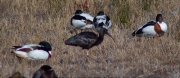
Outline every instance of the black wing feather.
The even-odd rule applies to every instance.
[[[23,46],[13,46],[12,50],[13,49],[21,48]]]
[[[109,21],[111,19],[107,16],[106,15],[106,20]]]
[[[144,24],[142,28],[135,30],[132,34],[132,36],[135,36],[137,34],[142,34],[142,32],[143,34],[142,29],[148,26],[155,25],[156,22],[154,21],[151,21],[147,22],[145,25]]]

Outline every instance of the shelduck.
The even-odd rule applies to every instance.
[[[84,13],[80,10],[76,10],[75,15],[74,14],[71,18],[71,22],[70,20],[71,25],[75,27],[77,29],[84,29],[93,28],[93,21],[94,17],[87,13]]]
[[[52,48],[50,44],[49,43],[45,41],[42,41],[38,44],[29,44],[21,46],[13,46],[13,49],[15,49],[15,51],[13,51],[16,55],[17,57],[21,59],[22,58],[26,58],[30,60],[38,59],[41,60],[46,60],[51,57],[52,53],[51,52]]]
[[[163,35],[167,30],[168,28],[166,23],[162,21],[164,20],[163,19],[162,14],[157,14],[156,19],[156,21],[150,21],[145,24],[144,25],[140,27],[132,33],[132,36],[139,36],[140,37],[144,35],[145,36],[150,36],[159,37]]]
[[[108,29],[112,26],[112,23],[109,17],[110,16],[105,15],[103,11],[99,11],[97,15],[95,16],[93,20],[94,28],[96,31],[100,31],[101,27]]]

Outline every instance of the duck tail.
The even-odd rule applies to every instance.
[[[134,32],[130,35],[135,36],[136,32],[135,30]]]
[[[10,49],[15,49],[23,47],[21,46],[12,46],[14,47]]]

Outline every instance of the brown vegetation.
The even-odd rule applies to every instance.
[[[126,77],[137,77],[144,78],[165,77],[169,77],[180,78],[180,50],[179,46],[180,34],[179,28],[180,22],[180,0],[87,0],[87,2],[84,0],[74,0],[70,1],[64,0],[0,0],[0,67],[0,78],[6,78],[12,75],[12,73],[16,71],[21,71],[22,75],[28,78],[31,78],[33,73],[42,65],[47,64],[53,67],[56,73],[60,77]],[[90,48],[90,57],[86,57],[85,51],[78,47],[68,46],[64,44],[64,41],[76,33],[69,33],[74,27],[70,25],[69,21],[71,17],[77,9],[83,10],[89,13],[94,16],[100,11],[103,10],[112,20],[113,26],[108,30],[113,36],[116,40],[115,44],[110,37],[106,36],[102,44],[96,47]],[[44,39],[52,44],[52,57],[47,61],[29,61],[25,60],[21,63],[19,63],[17,58],[11,53],[12,49],[10,48],[14,45],[19,45],[33,43],[38,43]],[[168,25],[168,32],[163,36],[159,38],[144,38],[132,37],[131,34],[136,28],[148,21],[154,19],[159,12],[164,16],[164,20]]]

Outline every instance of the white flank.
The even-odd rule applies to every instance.
[[[150,25],[145,27],[145,28],[143,28],[147,23],[151,21],[154,21],[155,22],[154,20],[150,20],[150,21],[148,21],[148,22],[138,28],[135,33],[137,33],[137,31],[139,31],[140,29],[142,29],[142,31],[145,36],[148,36],[151,35],[151,36],[155,36],[156,34],[155,30],[154,30],[154,25]],[[139,36],[140,35],[141,36],[142,34],[136,34],[136,36]],[[143,28],[143,29],[142,29]]]
[[[148,26],[142,29],[143,34],[147,36],[152,35],[150,36],[155,36],[156,34],[155,29],[154,31],[154,26],[152,25],[150,26]]]
[[[27,52],[19,51],[15,51],[13,52],[17,55],[24,56],[22,57],[27,58],[28,57]]]
[[[85,20],[77,20],[73,19],[72,22],[73,26],[75,26],[77,28],[81,28],[85,26],[86,25]]]
[[[84,13],[80,14],[76,14],[84,17],[87,19],[85,20],[78,20],[74,19],[71,21],[73,26],[74,26],[79,29],[84,29],[91,28],[95,25],[91,24],[86,24],[86,20],[94,21],[92,20],[95,18],[90,15],[90,14]]]
[[[48,59],[49,55],[46,51],[42,50],[32,50],[34,51],[30,51],[28,54],[28,59],[31,59],[29,60],[33,59],[46,60]]]

